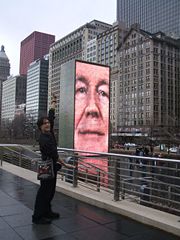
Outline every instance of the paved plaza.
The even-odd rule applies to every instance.
[[[77,239],[82,240],[124,240],[177,240],[180,238],[167,233],[124,217],[90,205],[57,192],[53,201],[54,210],[60,212],[61,216],[60,219],[56,220],[50,225],[36,225],[32,224],[31,219],[35,197],[38,187],[38,185],[15,175],[0,168],[0,240],[34,240],[38,239],[51,240],[73,240]]]

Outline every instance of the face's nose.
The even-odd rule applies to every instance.
[[[86,117],[88,117],[89,116],[98,118],[100,114],[98,100],[97,96],[94,92],[90,92],[88,95],[87,104],[85,111]]]

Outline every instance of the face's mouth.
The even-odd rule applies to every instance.
[[[84,131],[80,131],[77,133],[84,135],[93,135],[104,136],[105,134],[104,133],[100,131],[98,131],[94,130],[96,131],[91,130],[93,131],[89,130],[82,130]]]
[[[49,132],[50,131],[50,127],[46,127],[45,129],[44,127],[44,131]]]

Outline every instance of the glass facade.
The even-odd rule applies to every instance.
[[[10,77],[8,80],[4,81],[3,86],[2,103],[2,121],[3,119],[5,120],[7,119],[11,121],[13,120],[15,113],[15,102],[16,84],[16,78]]]
[[[127,27],[135,23],[139,23],[141,29],[154,33],[161,31],[173,37],[180,37],[180,0],[117,0],[117,20],[125,22],[127,25]]]
[[[2,122],[8,121],[12,121],[14,119],[16,106],[20,104],[25,103],[26,95],[26,76],[10,76],[7,80],[3,82],[2,102]]]
[[[48,60],[38,60],[30,64],[27,75],[27,86],[26,107],[26,114],[32,117],[33,115],[34,120],[36,120],[41,116],[47,115],[47,102],[48,82]]]

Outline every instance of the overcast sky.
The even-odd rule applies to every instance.
[[[16,75],[19,73],[20,42],[34,31],[38,31],[56,35],[56,41],[60,39],[77,28],[88,22],[95,19],[112,24],[116,19],[116,0],[14,0],[10,1],[6,0],[0,0],[0,46],[4,44],[6,53],[10,61],[11,67],[11,74]]]

